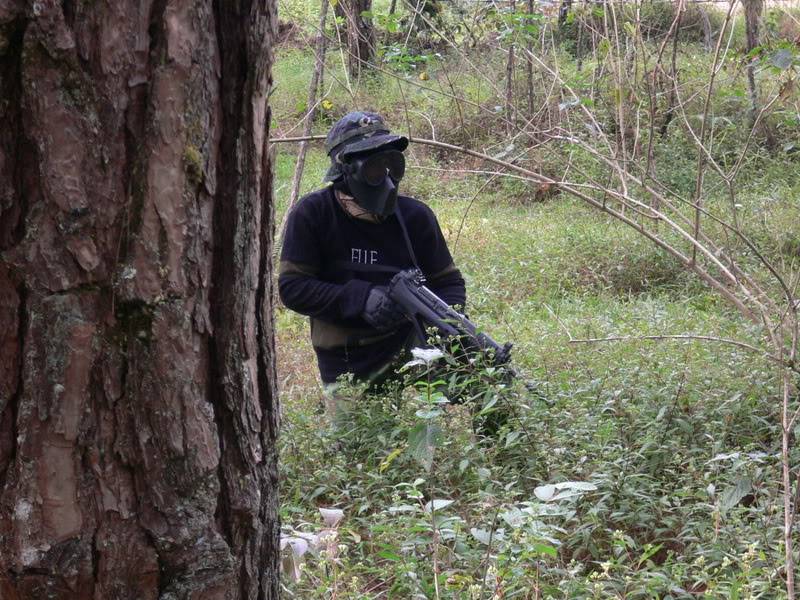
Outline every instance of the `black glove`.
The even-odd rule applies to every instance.
[[[389,298],[384,287],[374,286],[369,292],[362,315],[363,319],[370,325],[376,329],[383,331],[395,328],[405,320],[405,316],[396,302]]]

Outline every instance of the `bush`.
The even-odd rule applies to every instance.
[[[792,42],[796,44],[800,44],[800,9],[794,8],[776,8],[772,7],[767,9],[763,18],[763,26],[766,37],[770,42],[781,41]]]
[[[669,32],[676,17],[676,5],[670,2],[659,1],[640,4],[637,14],[637,6],[630,4],[622,5],[617,14],[618,26],[621,32],[637,26],[637,18],[644,40],[659,40]],[[591,49],[591,42],[588,38],[591,27],[603,30],[604,10],[602,4],[580,6],[573,9],[563,24],[558,28],[558,38],[566,50],[577,57],[587,54]],[[689,5],[682,16],[679,32],[679,42],[703,42],[706,38],[706,27],[714,37],[724,24],[725,12],[712,7],[707,8],[696,5]],[[734,39],[743,39],[743,33],[739,27],[734,35]],[[578,48],[579,35],[583,37],[581,48]],[[788,28],[788,22],[784,22],[784,27]]]

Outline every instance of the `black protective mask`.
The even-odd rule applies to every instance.
[[[346,184],[359,206],[372,213],[385,217],[394,213],[397,199],[397,185],[404,175],[405,167],[405,160],[402,152],[395,150],[389,150],[366,155],[349,157],[343,164],[344,178]]]

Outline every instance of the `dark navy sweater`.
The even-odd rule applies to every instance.
[[[387,285],[395,273],[415,266],[396,214],[378,224],[354,218],[345,212],[334,195],[333,188],[328,187],[305,196],[291,212],[287,221],[281,257],[279,284],[280,297],[288,308],[311,317],[312,344],[316,352],[322,381],[330,384],[340,375],[351,372],[357,379],[365,378],[392,360],[402,348],[410,333],[410,323],[390,332],[380,332],[370,327],[361,317],[367,296],[373,285]],[[425,204],[409,197],[399,196],[397,208],[405,224],[418,265],[427,278],[429,288],[451,305],[464,305],[466,300],[464,280],[453,262],[435,215]]]

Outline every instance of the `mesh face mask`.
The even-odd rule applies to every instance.
[[[397,185],[404,175],[405,169],[405,159],[401,151],[393,150],[386,150],[367,155],[346,157],[342,164],[345,180],[357,203],[364,209],[381,216],[388,216],[394,213],[396,205],[397,191]]]

